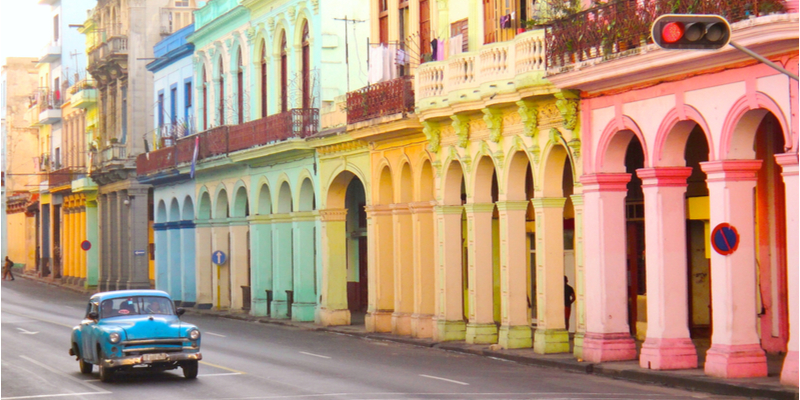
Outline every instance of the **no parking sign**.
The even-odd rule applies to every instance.
[[[740,239],[739,234],[735,227],[727,223],[721,223],[714,228],[711,234],[711,244],[716,252],[722,255],[730,255],[737,250]]]

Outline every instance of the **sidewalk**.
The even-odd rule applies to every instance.
[[[659,371],[640,368],[637,361],[599,363],[579,362],[570,353],[543,355],[534,353],[533,349],[517,349],[511,350],[495,349],[487,345],[471,345],[464,342],[435,342],[429,339],[418,339],[390,334],[366,332],[364,325],[322,327],[310,322],[302,322],[264,317],[255,317],[244,313],[186,308],[187,313],[286,326],[307,330],[339,333],[374,340],[381,340],[439,349],[507,360],[527,365],[560,369],[571,372],[589,374],[647,384],[654,384],[707,393],[755,398],[780,399],[799,399],[798,388],[782,386],[779,381],[780,370],[783,359],[782,355],[768,355],[769,377],[763,378],[724,379],[710,377],[705,375],[702,368],[673,371]],[[60,280],[54,280],[21,273],[16,276],[78,292],[89,294],[85,289],[71,285],[61,284]],[[705,349],[698,345],[698,358],[702,365]]]

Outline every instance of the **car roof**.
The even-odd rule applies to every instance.
[[[124,297],[141,296],[158,296],[170,298],[169,294],[163,291],[159,290],[150,290],[141,289],[137,290],[129,290],[111,291],[96,293],[91,297],[90,301],[101,301],[109,299]]]

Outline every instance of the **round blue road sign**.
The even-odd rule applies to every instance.
[[[729,255],[737,250],[739,242],[739,235],[736,228],[727,223],[721,223],[714,228],[711,234],[711,242],[712,246],[716,252],[722,255]]]
[[[212,262],[217,265],[223,265],[226,261],[227,258],[225,253],[219,250],[212,252]]]

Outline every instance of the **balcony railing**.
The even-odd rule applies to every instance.
[[[417,76],[416,96],[418,100],[426,98],[444,96],[453,91],[467,89],[479,89],[482,84],[502,80],[513,80],[516,76],[530,72],[545,72],[544,30],[535,30],[520,34],[513,40],[485,45],[479,50],[450,56],[447,60],[422,64],[417,71]]]
[[[347,123],[350,124],[388,115],[410,112],[414,110],[413,76],[404,76],[389,81],[377,83],[352,92],[347,93]]]
[[[54,188],[62,186],[70,183],[73,179],[73,172],[71,167],[61,168],[61,169],[50,172],[48,178],[49,187]]]
[[[107,147],[102,150],[100,159],[101,163],[109,162],[114,161],[123,161],[127,159],[127,148],[125,144],[115,143]]]
[[[155,172],[167,169],[174,168],[176,164],[176,147],[163,148],[138,155],[136,160],[137,172],[138,175],[146,175]]]
[[[127,55],[128,49],[127,36],[121,35],[117,35],[109,38],[90,50],[88,54],[88,64],[91,69],[96,68],[98,63],[106,61],[113,56],[118,56],[122,57]]]
[[[49,88],[43,87],[35,91],[29,98],[29,105],[31,108],[36,107],[39,113],[51,109],[60,109],[62,103],[62,99],[60,90],[50,90]]]
[[[731,23],[771,13],[782,13],[786,10],[780,0],[733,0],[729,1],[701,0],[682,2],[670,0],[621,0],[575,14],[570,17],[553,22],[547,29],[547,68],[559,67],[576,62],[599,57],[606,57],[631,50],[651,42],[650,31],[652,23],[659,15],[672,13],[685,14],[715,14],[723,16]]]

